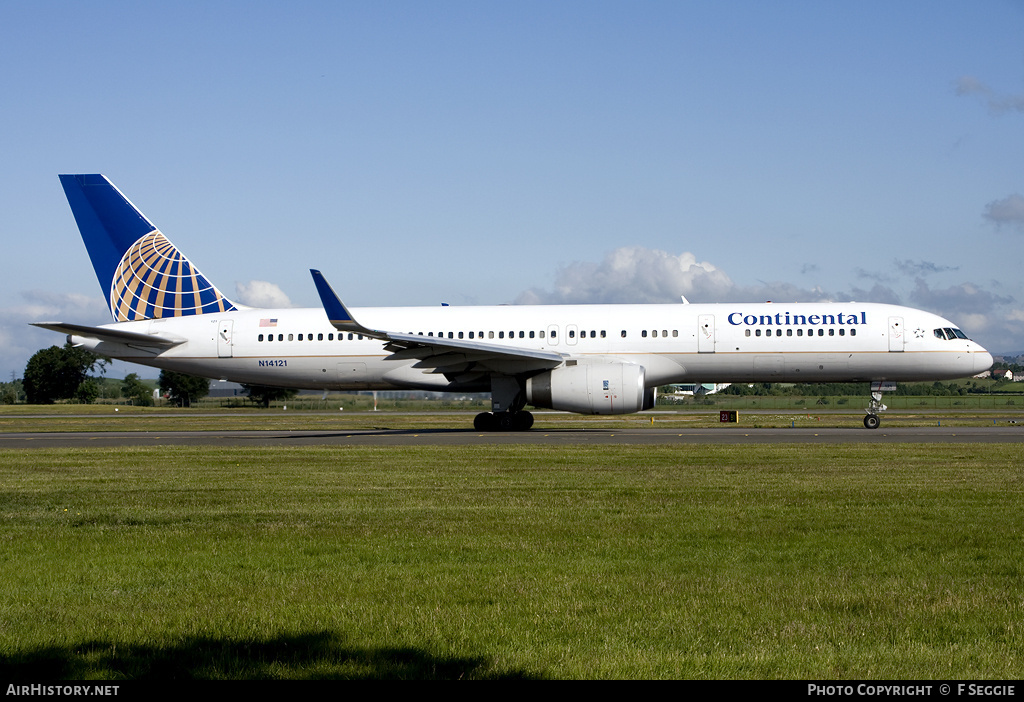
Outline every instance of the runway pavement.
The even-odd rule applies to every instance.
[[[740,444],[917,443],[1024,443],[1024,425],[995,425],[979,427],[898,427],[869,430],[858,427],[838,428],[747,428],[725,427],[702,429],[640,428],[615,430],[577,428],[520,432],[483,432],[465,429],[327,431],[173,431],[26,433],[0,434],[0,449],[115,447],[170,445],[247,446],[310,446],[317,445],[402,446],[436,445],[453,446],[531,444],[575,446],[593,444],[709,444],[732,445]]]

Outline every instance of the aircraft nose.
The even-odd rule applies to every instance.
[[[994,360],[990,353],[983,349],[980,349],[973,354],[974,361],[973,365],[975,374],[983,372],[991,368],[993,364]]]

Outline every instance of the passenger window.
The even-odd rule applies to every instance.
[[[294,341],[294,334],[291,334],[291,332],[288,336],[288,341]]]
[[[756,337],[760,337],[762,334],[762,330],[758,329],[756,330],[755,331],[755,335]]]
[[[569,338],[575,338],[575,331],[573,330],[569,330],[568,335],[569,333]]]
[[[787,334],[785,334],[789,337],[791,337],[793,336],[793,332],[792,328],[789,328],[786,330]]]
[[[489,331],[488,333],[488,337],[489,339],[493,339],[494,337],[494,333],[493,331]]]
[[[499,331],[498,336],[499,339],[503,339],[504,337],[504,331]]]
[[[829,336],[834,336],[835,334],[835,329],[833,328],[829,328],[828,333],[829,331]]]
[[[474,337],[474,332],[472,331],[470,331],[468,337],[469,339],[473,339]]]
[[[646,338],[648,333],[647,330],[642,330],[641,334],[642,338]]]
[[[746,329],[745,331],[745,335],[746,337],[750,337],[751,335],[751,331],[750,329]]]
[[[782,331],[781,329],[777,329],[776,331],[776,335],[777,337],[781,337],[782,335]]]
[[[853,336],[857,335],[856,334],[856,329],[851,329],[850,331],[850,335]]]
[[[678,336],[678,330],[673,330],[672,332],[672,336],[673,338],[677,338]]]
[[[535,338],[535,333],[534,331],[530,331],[529,334],[529,338]]]
[[[840,336],[845,336],[845,328],[840,328],[839,333]]]
[[[601,330],[600,335],[601,338],[606,338],[606,330]]]
[[[298,336],[298,341],[302,341],[303,340],[303,336],[304,335],[300,334]]]
[[[620,335],[622,339],[627,337],[627,333],[626,330],[622,330]]]
[[[261,342],[264,341],[264,335],[262,334],[260,334],[257,340]]]
[[[461,331],[459,332],[458,333],[458,338],[461,339],[463,338],[463,332]]]

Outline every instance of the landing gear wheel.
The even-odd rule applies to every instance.
[[[534,420],[532,413],[525,411],[520,411],[515,413],[513,421],[513,428],[518,431],[527,431],[533,426]]]
[[[878,415],[869,413],[865,416],[864,420],[864,424],[865,428],[870,429],[877,429],[880,424],[880,419]]]
[[[532,413],[524,411],[516,412],[482,412],[474,417],[474,428],[478,431],[527,431],[533,426],[534,420]]]

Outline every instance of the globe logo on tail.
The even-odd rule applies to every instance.
[[[130,321],[195,315],[236,310],[235,306],[220,293],[164,235],[155,229],[137,240],[125,253],[115,271],[111,286],[110,306],[116,321]]]

